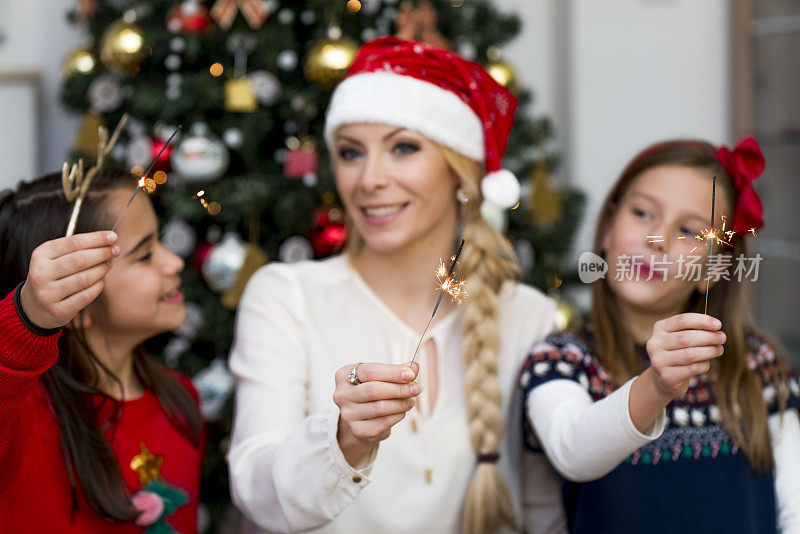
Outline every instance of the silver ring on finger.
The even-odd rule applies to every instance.
[[[359,379],[357,373],[358,366],[364,362],[360,362],[355,364],[349,373],[348,382],[353,385],[356,386],[362,383]]]

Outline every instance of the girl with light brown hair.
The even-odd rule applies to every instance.
[[[654,144],[632,159],[602,206],[593,251],[609,264],[608,276],[593,282],[590,324],[580,331],[554,334],[533,348],[520,376],[531,447],[540,447],[566,480],[562,493],[570,532],[797,532],[800,527],[800,420],[800,386],[787,365],[744,313],[742,294],[746,282],[754,279],[760,257],[747,255],[747,236],[762,226],[762,204],[750,183],[763,172],[764,158],[754,138],[747,137],[733,150],[699,141],[679,140]],[[709,256],[712,196],[715,209],[714,252]]]
[[[324,130],[332,156],[337,188],[348,216],[349,243],[346,253],[328,260],[266,266],[252,277],[239,308],[231,367],[238,380],[234,429],[229,455],[233,500],[256,527],[269,531],[364,532],[500,532],[522,527],[532,516],[545,517],[551,510],[539,499],[523,511],[520,474],[522,462],[519,403],[512,401],[516,372],[528,347],[552,330],[554,303],[535,289],[516,283],[518,265],[510,244],[481,216],[514,206],[520,193],[515,177],[500,167],[517,100],[476,64],[426,44],[389,37],[366,44],[358,54],[347,78],[334,90]],[[470,293],[459,307],[445,300],[423,339],[416,363],[409,363],[436,301],[434,271],[441,259],[447,264],[461,238],[466,240],[456,271]]]

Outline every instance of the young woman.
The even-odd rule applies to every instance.
[[[336,89],[326,116],[326,138],[332,154],[337,187],[348,216],[350,236],[346,253],[324,261],[268,265],[252,277],[240,306],[231,366],[238,380],[235,423],[229,458],[234,501],[257,526],[270,531],[367,532],[490,532],[522,523],[519,424],[519,405],[512,401],[516,371],[529,342],[540,339],[552,329],[554,304],[538,291],[514,282],[518,264],[508,242],[481,217],[481,209],[495,211],[515,205],[520,187],[510,173],[498,170],[516,107],[514,96],[493,81],[481,66],[425,44],[384,37],[362,47],[347,77]],[[465,280],[469,294],[459,308],[445,300],[424,339],[416,363],[409,364],[436,300],[434,272],[441,259],[447,264],[462,236],[466,242],[455,273]],[[543,499],[532,499],[529,516],[553,511]]]

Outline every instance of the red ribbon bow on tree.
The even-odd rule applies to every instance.
[[[217,0],[211,11],[211,15],[223,29],[228,29],[232,24],[238,10],[240,10],[250,26],[254,29],[260,28],[270,15],[269,9],[265,5],[262,0]]]
[[[761,200],[752,186],[752,181],[761,175],[765,167],[765,160],[760,147],[753,136],[747,136],[738,143],[732,152],[727,146],[722,145],[717,151],[716,158],[725,169],[737,193],[737,199],[733,219],[733,229],[735,233],[741,235],[751,230],[757,230],[763,226],[763,210]]]

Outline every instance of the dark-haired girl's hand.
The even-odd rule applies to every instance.
[[[337,436],[340,447],[348,463],[353,466],[358,465],[381,441],[389,436],[392,427],[404,418],[406,414],[415,404],[414,398],[421,392],[421,387],[414,381],[419,371],[419,364],[402,365],[375,363],[361,363],[356,370],[358,385],[353,384],[348,380],[355,365],[349,365],[338,370],[335,376],[336,384],[333,399],[339,408],[340,414]]]
[[[103,288],[103,279],[111,266],[111,260],[120,253],[120,248],[114,244],[118,238],[115,232],[98,231],[93,233],[78,234],[45,242],[36,248],[32,253],[27,278],[20,292],[20,300],[24,312],[35,325],[45,329],[59,328],[67,324],[99,295]]]
[[[695,313],[684,313],[656,322],[653,329],[653,334],[646,346],[651,362],[653,384],[664,397],[675,398],[683,396],[688,388],[689,378],[708,372],[712,360],[723,354],[726,335],[720,331],[721,322],[717,319],[707,315]]]

